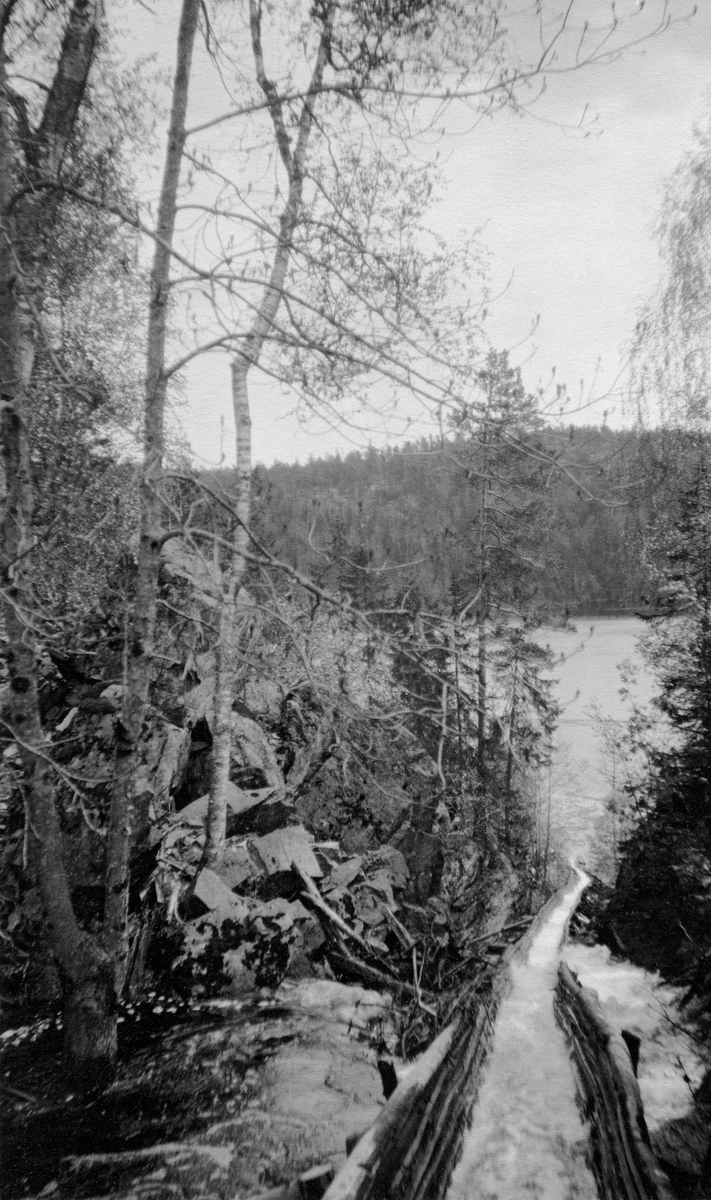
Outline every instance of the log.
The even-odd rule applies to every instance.
[[[300,1200],[321,1200],[328,1186],[334,1178],[334,1169],[331,1163],[324,1163],[311,1168],[299,1176],[298,1184]]]
[[[338,929],[368,953],[370,952],[367,942],[354,930],[350,928],[346,921],[333,909],[325,902],[313,881],[301,868],[298,863],[292,861],[291,868],[297,874],[306,887],[306,891],[302,894],[302,898],[310,900]]]
[[[485,1001],[473,994],[459,1005],[456,1019],[446,1027],[391,1095],[373,1125],[364,1133],[326,1193],[326,1200],[443,1200],[446,1192],[479,1091],[484,1067],[493,1036],[494,1019],[498,1006],[511,987],[510,964],[526,954],[538,929],[560,902],[560,892],[545,905],[518,943],[507,948],[503,961],[493,977],[490,994]]]
[[[400,987],[417,1000],[419,1007],[433,1017],[437,1017],[437,1011],[422,1001],[422,990],[404,981],[384,964],[379,968],[366,963],[347,952],[342,940],[340,954],[331,954],[334,960],[340,959],[344,965],[354,971],[361,977],[377,986]],[[369,956],[373,955],[373,951],[365,940],[334,910],[324,900],[312,879],[311,880],[295,861],[291,867],[299,876],[307,889],[302,894],[302,898],[309,900],[328,921],[340,932],[352,940]]]
[[[590,1124],[593,1168],[602,1200],[674,1200],[669,1182],[654,1156],[649,1140],[640,1093],[630,1052],[623,1037],[614,1030],[605,1019],[596,993],[583,987],[563,961],[560,965],[554,1005],[555,1012],[572,1052],[581,1107]]]
[[[326,1193],[326,1200],[352,1200],[356,1197],[376,1197],[387,1193],[376,1190],[387,1155],[394,1152],[400,1157],[403,1120],[412,1112],[414,1101],[424,1092],[445,1059],[454,1038],[455,1026],[451,1025],[439,1035],[397,1088],[373,1124],[361,1138]]]
[[[422,1002],[421,997],[423,993],[418,997],[415,987],[393,974],[387,973],[365,962],[346,952],[343,946],[339,952],[331,952],[330,956],[334,966],[338,966],[343,970],[355,974],[375,987],[400,988],[418,1001],[420,1007],[431,1015],[437,1017],[436,1011]]]
[[[396,917],[388,906],[384,904],[382,912],[386,922],[401,943],[406,949],[411,950],[415,945],[415,941],[406,929]]]

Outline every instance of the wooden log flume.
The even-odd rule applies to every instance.
[[[602,1200],[674,1200],[667,1177],[659,1166],[650,1145],[639,1088],[626,1043],[605,1019],[596,993],[582,986],[564,961],[560,965],[554,1005],[556,1014],[571,1049],[583,1116],[589,1122],[593,1170]]]
[[[461,1019],[447,1027],[437,1038],[395,1091],[375,1122],[361,1138],[344,1166],[326,1193],[325,1200],[406,1200],[434,1200],[444,1195],[450,1174],[449,1165],[454,1158],[475,1097],[467,1088],[470,1078],[478,1075],[489,1044],[491,1020],[487,1009],[482,1005],[472,1019]]]
[[[525,956],[540,928],[560,902],[564,887],[542,908],[522,938],[507,950],[486,996],[475,996],[464,1002],[456,1020],[444,1029],[394,1092],[371,1127],[363,1135],[325,1194],[324,1200],[442,1200],[446,1193],[480,1089],[484,1067],[493,1037],[494,1021],[499,1005],[511,987],[510,965]]]

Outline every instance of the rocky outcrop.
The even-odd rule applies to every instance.
[[[96,1101],[80,1104],[62,1097],[59,1105],[34,1104],[15,1096],[3,1126],[3,1177],[9,1194],[81,1197],[211,1197],[223,1200],[271,1192],[302,1200],[298,1180],[323,1164],[329,1164],[329,1176],[346,1161],[346,1140],[376,1119],[382,1103],[382,1086],[371,1041],[374,1029],[394,1046],[390,1000],[367,989],[313,980],[283,986],[270,999],[251,1004],[241,997],[184,1013],[160,997],[126,1012],[122,1028],[126,1041],[139,1051],[126,1057],[120,1076]],[[12,1083],[28,1085],[18,1058]],[[147,1026],[151,1036],[140,1041]]]
[[[228,837],[222,863],[217,871],[197,869],[205,836],[206,796],[195,802],[171,819],[156,848],[157,860],[152,882],[160,902],[166,906],[168,930],[165,935],[174,947],[170,976],[182,978],[182,985],[199,991],[228,985],[242,993],[251,987],[273,985],[286,976],[317,970],[324,943],[323,920],[330,935],[336,927],[336,943],[329,948],[348,960],[349,953],[343,940],[355,940],[360,958],[388,953],[388,939],[414,945],[395,914],[410,878],[407,862],[395,847],[385,846],[363,855],[347,856],[335,842],[318,843],[302,824],[289,824],[260,835],[263,808],[270,796],[244,793],[232,785],[229,799],[232,817],[253,828],[251,833]],[[186,921],[181,925],[170,925],[180,906]],[[396,972],[384,977],[397,980]]]
[[[391,844],[400,852],[407,863],[411,882],[408,892],[408,898],[419,904],[425,903],[431,896],[439,893],[445,862],[444,846],[441,838],[434,834],[417,829],[408,824],[393,837]]]

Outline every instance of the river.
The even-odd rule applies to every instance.
[[[620,731],[632,714],[634,705],[649,705],[656,688],[639,652],[636,642],[647,626],[635,616],[590,618],[578,622],[574,630],[542,630],[536,639],[553,652],[555,662],[551,672],[555,697],[562,709],[553,749],[553,762],[550,779],[542,779],[541,821],[548,821],[548,798],[550,794],[550,824],[553,844],[565,861],[579,857],[601,875],[607,874],[601,853],[595,842],[603,835],[615,836],[605,805],[613,790],[625,782],[625,765],[603,738],[602,721],[610,731]],[[625,684],[619,667],[624,667]]]
[[[690,1042],[669,1024],[679,994],[655,977],[626,962],[613,959],[605,946],[561,945],[566,921],[588,879],[576,866],[577,881],[568,887],[536,936],[525,960],[511,967],[511,991],[499,1008],[492,1047],[470,1128],[446,1200],[503,1200],[524,1195],[546,1200],[591,1200],[598,1194],[587,1159],[587,1134],[578,1112],[569,1055],[553,1014],[552,999],[560,958],[565,957],[584,985],[597,989],[606,1017],[614,1027],[636,1033],[642,1040],[639,1075],[650,1131],[690,1109],[690,1088],[699,1084],[703,1069]],[[538,640],[551,648],[556,660],[551,675],[562,714],[553,749],[553,762],[542,805],[558,853],[570,863],[600,856],[599,841],[604,840],[607,798],[624,779],[624,767],[602,737],[601,720],[618,729],[629,719],[633,704],[647,705],[654,694],[654,682],[645,670],[636,643],[645,626],[635,617],[608,617],[580,623],[575,631],[547,631]],[[626,684],[619,671],[619,664],[625,664]]]

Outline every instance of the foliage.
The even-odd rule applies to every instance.
[[[370,450],[299,464],[258,467],[253,509],[261,532],[274,552],[326,586],[340,587],[364,600],[364,608],[375,610],[414,589],[427,608],[465,601],[475,570],[475,545],[479,496],[475,486],[462,486],[466,462],[478,452],[463,434],[458,443],[424,440],[381,451]],[[542,525],[531,516],[519,539],[519,556],[527,537],[533,551],[523,573],[526,594],[541,613],[567,612],[587,614],[629,610],[656,595],[643,550],[643,533],[655,510],[666,453],[660,436],[581,427],[558,430],[548,426],[537,433],[531,445],[548,456],[545,465],[531,462],[524,490],[547,487],[541,498],[546,514]],[[523,582],[513,582],[508,597],[511,603],[524,601]],[[501,491],[512,512],[514,504],[504,480]],[[503,544],[499,561],[504,570],[507,547]]]
[[[711,946],[708,935],[711,906],[711,697],[711,502],[707,437],[695,433],[675,434],[672,443],[684,453],[676,458],[672,487],[667,473],[666,504],[647,539],[647,554],[656,577],[659,616],[655,617],[641,646],[661,688],[655,703],[672,729],[672,738],[653,737],[638,718],[634,732],[635,749],[644,751],[649,770],[632,788],[638,817],[625,847],[610,916],[622,939],[641,962],[673,975],[688,972],[703,960]]]
[[[643,309],[636,328],[632,349],[632,400],[642,420],[660,420],[669,426],[703,429],[710,419],[711,367],[707,332],[711,321],[711,119],[695,130],[694,146],[677,168],[667,187],[657,226],[658,241],[665,266],[664,278],[656,293]]]
[[[146,864],[138,865],[174,780],[190,792],[189,760],[210,749],[210,795],[204,861],[217,866],[224,838],[227,784],[268,766],[278,789],[294,801],[327,761],[376,781],[368,757],[389,738],[406,756],[416,738],[430,748],[444,790],[451,760],[463,775],[462,703],[473,706],[459,634],[462,594],[479,580],[478,630],[513,607],[531,609],[544,572],[529,536],[541,512],[533,501],[562,466],[505,356],[493,354],[481,369],[486,276],[475,241],[453,247],[426,226],[438,177],[428,137],[434,116],[460,92],[477,114],[513,102],[530,73],[508,60],[495,0],[288,4],[182,4],[163,181],[155,223],[138,204],[132,157],[152,140],[153,99],[143,92],[141,70],[120,73],[101,39],[100,0],[9,0],[0,7],[0,269],[2,416],[8,499],[3,526],[3,597],[9,682],[2,722],[22,765],[28,880],[40,886],[50,942],[63,975],[66,1061],[81,1086],[97,1083],[114,1063],[117,1045],[116,1002],[141,945],[132,890]],[[439,510],[411,538],[415,558],[390,585],[391,547],[373,544],[365,513],[329,512],[320,547],[308,520],[310,579],[271,552],[280,542],[265,503],[256,512],[265,542],[249,536],[251,475],[247,375],[254,366],[290,387],[302,407],[318,406],[332,420],[396,405],[406,391],[427,409],[457,413],[443,458],[465,453],[467,474],[485,479],[471,512],[437,545]],[[169,381],[192,357],[218,346],[231,353],[237,434],[237,487],[211,492],[183,464],[167,478],[165,404]],[[509,697],[497,722],[505,752],[504,840],[510,843],[516,757],[534,762],[549,719],[532,652],[512,637],[498,667]],[[281,729],[299,733],[279,764],[265,728],[237,707],[236,692],[276,665],[290,676],[296,659],[300,668],[284,696]],[[208,59],[223,85],[230,111],[187,130],[191,58],[200,20]],[[195,867],[200,838],[185,838],[181,856],[172,858],[171,830],[163,842],[155,877],[170,916],[176,912],[175,881]],[[102,891],[81,908],[76,874],[86,861],[67,852],[83,839],[91,846],[91,893]],[[479,637],[478,768],[483,783],[482,729],[488,720]],[[532,73],[554,68],[558,34],[554,31]],[[185,330],[182,346],[170,348],[170,320],[178,316]],[[138,236],[154,251],[150,280],[145,278]],[[462,401],[473,381],[485,397],[484,406]],[[141,465],[132,469],[137,424],[143,428]],[[392,670],[389,635],[404,628]],[[415,137],[423,155],[416,169],[407,156]],[[496,754],[486,784],[495,795]]]

